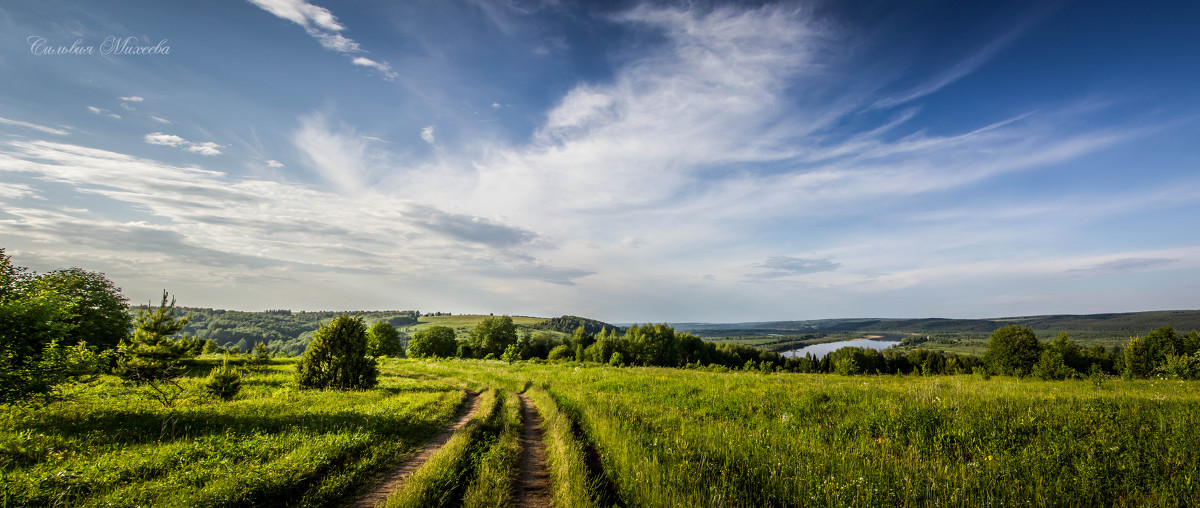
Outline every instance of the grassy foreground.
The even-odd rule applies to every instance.
[[[70,393],[67,400],[39,408],[0,407],[0,506],[325,506],[343,501],[376,474],[445,426],[462,400],[462,390],[441,382],[382,375],[379,389],[345,392],[295,389],[293,365],[289,363],[244,378],[242,392],[230,403],[197,397],[183,401],[171,411],[151,402],[108,378]],[[183,382],[196,390],[202,378],[191,377]]]
[[[1200,496],[1200,396],[1194,382],[1109,380],[1099,386],[1084,380],[1047,382],[966,376],[921,377],[730,373],[675,369],[467,360],[424,361],[387,360],[377,389],[355,392],[296,390],[290,362],[247,376],[242,393],[230,403],[197,396],[167,410],[107,378],[67,393],[67,399],[44,407],[0,407],[0,506],[339,506],[450,423],[463,399],[463,385],[481,391],[477,416],[390,500],[391,505],[504,506],[513,503],[520,420],[518,392],[525,392],[542,415],[555,507],[611,506],[1187,506]],[[195,390],[202,377],[184,380]]]
[[[557,406],[579,424],[582,441],[599,451],[605,476],[612,480],[621,501],[631,506],[1187,506],[1200,496],[1200,396],[1191,382],[1111,380],[1099,387],[1086,381],[1040,382],[997,377],[989,380],[973,376],[920,377],[721,373],[665,369],[523,364],[478,361],[408,362],[397,365],[408,371],[503,385],[513,390],[528,382],[544,387]]]

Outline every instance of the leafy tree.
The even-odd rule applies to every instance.
[[[475,355],[484,355],[488,354],[501,355],[507,346],[511,344],[516,344],[518,339],[515,324],[510,316],[491,316],[479,322],[472,331],[467,342]]]
[[[506,347],[505,351],[501,358],[504,361],[511,364],[520,359],[519,347],[515,344]]]
[[[68,311],[72,316],[67,322],[72,326],[65,343],[70,344],[86,343],[103,349],[111,349],[116,347],[120,341],[128,336],[131,323],[128,301],[121,293],[120,289],[102,273],[87,271],[76,267],[48,272],[38,277],[48,286],[69,299]]]
[[[453,328],[445,326],[434,326],[414,333],[408,345],[408,356],[412,358],[450,357],[455,355],[457,344],[456,334]]]
[[[387,322],[383,321],[377,321],[367,330],[368,344],[368,355],[375,356],[404,357],[404,351],[399,331],[394,326]]]
[[[1149,332],[1141,341],[1146,357],[1151,369],[1164,365],[1168,356],[1180,354],[1184,348],[1184,341],[1178,336],[1173,328],[1168,325]]]
[[[629,328],[622,340],[628,344],[629,350],[632,354],[631,363],[656,366],[677,366],[679,362],[679,344],[675,336],[673,328],[664,324],[636,326]]]
[[[992,334],[985,357],[985,361],[994,372],[1006,375],[1024,375],[1029,373],[1034,365],[1039,360],[1041,352],[1041,345],[1031,328],[1014,325],[1008,325],[995,330]]]
[[[321,326],[314,334],[314,338],[302,356],[297,367],[297,383],[304,388],[366,389],[375,386],[377,382],[378,370],[375,359],[367,355],[367,340],[366,325],[361,317],[354,317],[344,314]]]
[[[118,359],[115,371],[121,378],[136,385],[150,387],[149,396],[168,407],[172,406],[185,390],[179,383],[178,379],[182,373],[183,362],[198,353],[194,344],[172,338],[185,327],[191,316],[178,317],[174,297],[168,305],[168,292],[164,290],[160,306],[156,309],[142,308],[134,320],[134,332],[128,343],[122,342],[118,347]]]

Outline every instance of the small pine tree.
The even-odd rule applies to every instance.
[[[174,297],[168,305],[168,293],[164,291],[161,305],[156,310],[140,309],[134,321],[135,329],[129,343],[122,342],[117,349],[119,357],[115,371],[118,376],[136,385],[151,387],[150,397],[170,408],[185,390],[178,382],[184,361],[194,355],[192,343],[171,338],[189,322],[191,316],[177,317]]]
[[[344,314],[321,326],[314,334],[314,338],[302,356],[297,368],[297,383],[304,388],[364,389],[373,387],[377,384],[378,370],[375,358],[367,356],[367,343],[366,326],[361,317],[352,317]]]
[[[240,390],[241,386],[241,376],[235,368],[229,364],[228,357],[226,357],[223,362],[222,366],[213,368],[209,375],[205,384],[205,391],[226,401],[230,400],[235,397]]]

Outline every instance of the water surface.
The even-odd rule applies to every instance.
[[[782,355],[786,357],[802,357],[810,353],[816,358],[822,358],[827,354],[843,347],[853,347],[868,348],[878,350],[883,350],[900,343],[901,341],[865,339],[859,340],[850,340],[818,344],[807,346],[803,348],[783,352]]]

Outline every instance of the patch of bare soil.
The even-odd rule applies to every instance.
[[[458,420],[452,425],[437,435],[413,456],[402,463],[386,475],[377,487],[359,497],[353,504],[353,508],[373,508],[384,503],[388,496],[403,484],[404,480],[423,464],[447,442],[454,433],[465,425],[475,413],[478,407],[478,401],[477,394],[467,391],[467,399],[463,405]]]
[[[541,430],[542,418],[524,393],[520,395],[523,425],[521,440],[522,448],[517,488],[517,506],[522,508],[549,507],[551,503],[550,481],[546,456],[546,449]]]

